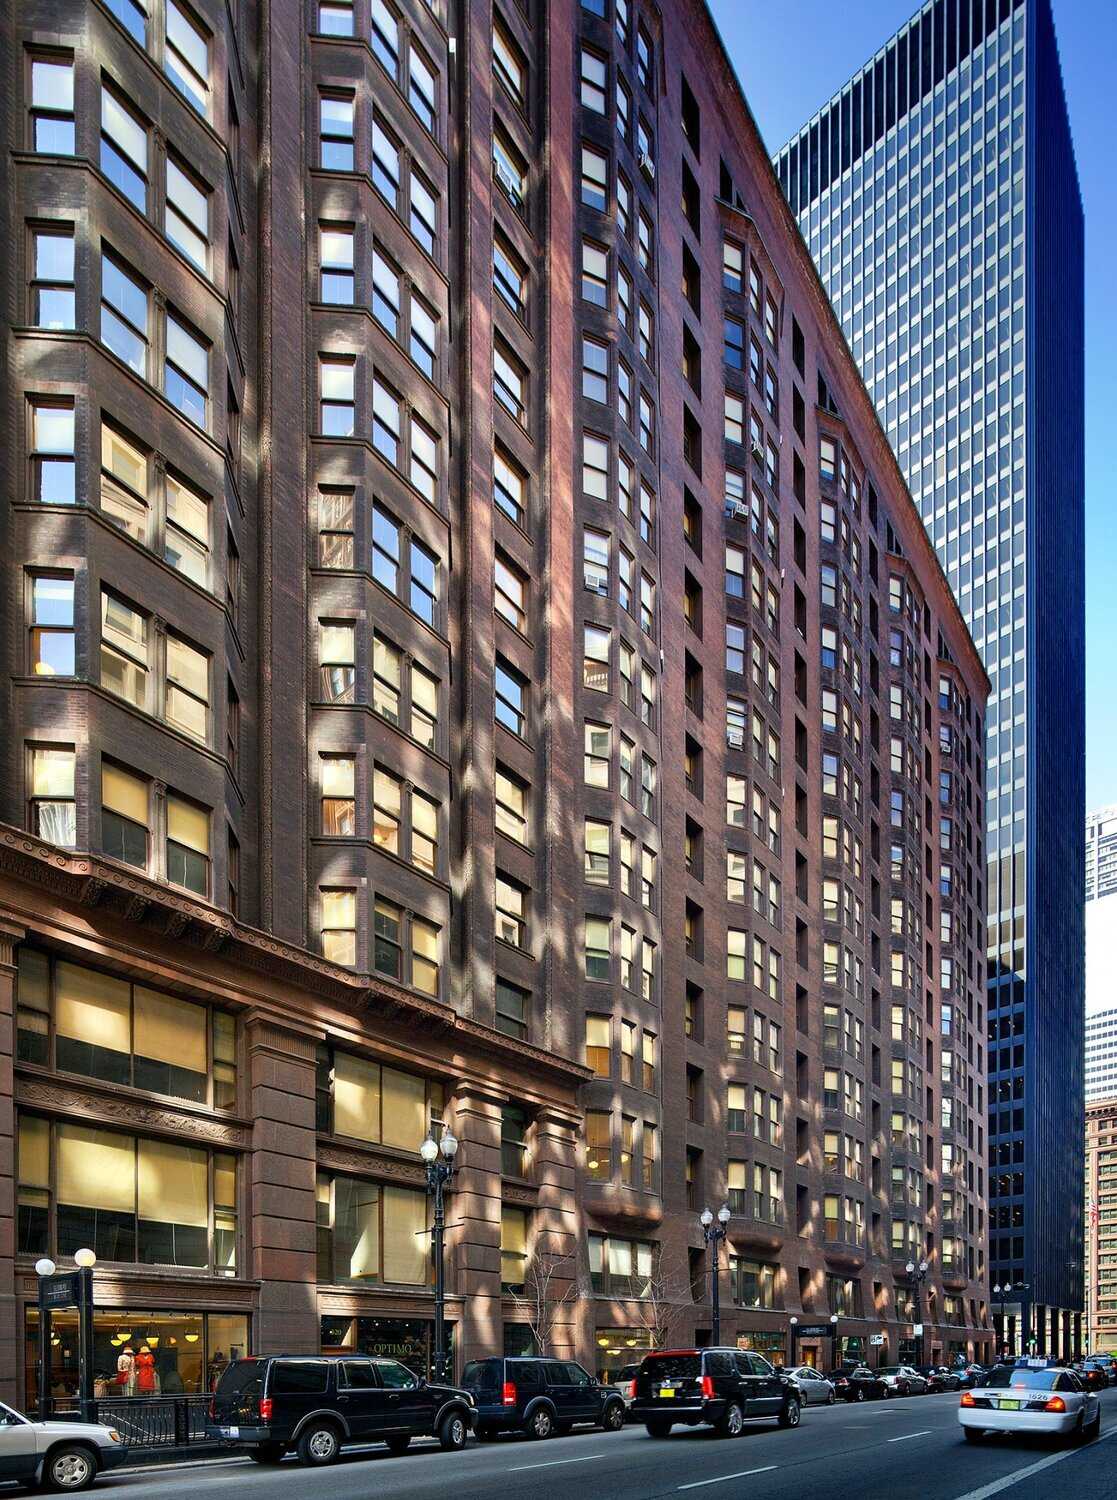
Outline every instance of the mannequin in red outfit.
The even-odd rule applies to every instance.
[[[153,1395],[157,1393],[158,1383],[154,1356],[150,1348],[143,1348],[136,1356],[135,1362],[136,1372],[136,1391],[138,1395]]]

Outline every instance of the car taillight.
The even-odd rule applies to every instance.
[[[713,1379],[709,1374],[704,1374],[701,1378],[701,1394],[703,1399],[713,1399],[715,1394]]]
[[[976,1405],[975,1398],[971,1392],[967,1391],[961,1395],[960,1405],[963,1407],[972,1407]]]
[[[515,1407],[517,1399],[517,1393],[515,1383],[507,1380],[503,1385],[502,1394],[502,1405],[510,1407]]]
[[[273,1400],[269,1397],[262,1397],[259,1402],[259,1416],[262,1421],[269,1422],[272,1420],[273,1412]]]
[[[631,1400],[635,1400],[636,1396],[636,1390],[637,1382],[635,1378],[629,1382],[628,1389],[628,1398]]]
[[[1066,1412],[1066,1404],[1062,1397],[1058,1396],[1053,1396],[1047,1400],[1043,1408],[1046,1412],[1061,1413]]]
[[[216,1419],[216,1406],[215,1397],[211,1397],[208,1409],[208,1414],[211,1419]]]

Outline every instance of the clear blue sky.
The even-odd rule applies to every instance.
[[[1117,802],[1117,449],[1117,167],[1114,96],[1117,58],[1117,3],[1113,0],[1053,0],[1086,219],[1086,326],[1087,806]],[[767,144],[774,152],[919,7],[919,0],[708,0]]]

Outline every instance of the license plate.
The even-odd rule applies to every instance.
[[[660,1398],[673,1398],[676,1394],[674,1387],[661,1387],[658,1393]]]
[[[1001,1400],[999,1403],[999,1409],[1004,1410],[1009,1410],[1013,1411],[1020,1410],[1022,1403],[1018,1400]]]
[[[230,1427],[222,1428],[222,1435],[229,1438],[235,1438],[239,1437],[239,1426],[232,1426]]]

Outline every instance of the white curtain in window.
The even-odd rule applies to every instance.
[[[384,1198],[384,1279],[388,1282],[422,1285],[429,1283],[429,1257],[430,1239],[427,1230],[427,1201],[424,1193],[393,1186],[385,1186],[382,1190]]]
[[[370,1141],[380,1141],[380,1069],[378,1065],[345,1053],[336,1053],[334,1060],[334,1130],[337,1134]]]
[[[135,991],[135,1036],[134,1049],[137,1056],[203,1073],[207,1070],[206,1026],[207,1012],[205,1007],[176,999],[137,985]]]
[[[205,1228],[209,1225],[208,1157],[205,1151],[171,1143],[139,1140],[138,1213],[140,1218],[156,1222]]]
[[[59,1126],[57,1137],[57,1201],[61,1204],[122,1212],[133,1212],[135,1207],[135,1142],[131,1136],[77,1126]]]
[[[99,972],[66,962],[56,964],[56,1029],[59,1035],[118,1052],[129,1053],[131,1049],[130,988],[128,983]]]
[[[382,1139],[383,1143],[416,1152],[427,1134],[426,1099],[426,1085],[424,1079],[385,1067],[382,1071],[382,1106],[383,1122]]]

